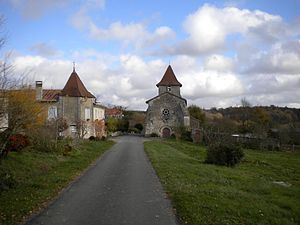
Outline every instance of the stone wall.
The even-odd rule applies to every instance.
[[[159,95],[160,95],[166,92],[170,92],[170,93],[175,95],[179,97],[181,97],[180,92],[180,86],[159,86]]]
[[[93,106],[94,100],[93,98],[75,97],[64,96],[60,96],[59,98],[58,109],[58,117],[66,119],[70,127],[64,132],[64,135],[67,136],[75,137],[77,135],[76,131],[77,132],[76,128],[79,122],[84,123],[84,126],[87,126],[87,133],[84,138],[87,138],[91,136],[95,136],[95,130],[93,120],[94,122]],[[85,111],[86,107],[90,109],[90,113],[89,120],[86,120]]]
[[[162,136],[162,130],[165,128],[170,128],[171,134],[174,133],[176,128],[180,126],[184,126],[184,117],[188,115],[187,109],[186,108],[186,104],[185,100],[172,95],[167,93],[163,93],[165,94],[160,95],[153,99],[148,102],[148,106],[145,123],[145,136],[149,136],[153,133],[159,134],[157,135]]]

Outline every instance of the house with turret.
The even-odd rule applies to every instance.
[[[48,121],[60,119],[65,121],[67,128],[60,134],[63,136],[87,138],[91,136],[100,137],[105,136],[105,108],[96,102],[96,97],[88,91],[76,72],[74,67],[70,76],[63,89],[43,89],[43,85],[42,81],[36,81],[35,92],[36,90],[36,100],[40,102],[46,106]]]

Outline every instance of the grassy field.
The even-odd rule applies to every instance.
[[[0,225],[5,225],[18,224],[24,220],[29,215],[37,211],[43,207],[61,191],[65,187],[73,180],[82,173],[82,171],[86,168],[103,153],[113,145],[113,142],[109,141],[93,142],[87,141],[82,143],[79,147],[72,150],[68,156],[56,153],[45,153],[33,151],[26,151],[18,153],[11,152],[7,159],[3,160],[0,165],[0,173],[7,173],[11,175],[16,182],[10,190],[0,190]]]
[[[173,206],[176,208],[178,216],[183,224],[197,225],[202,224],[280,224],[285,225],[292,224],[300,224],[300,153],[290,152],[273,152],[246,150],[245,157],[240,165],[232,168],[205,164],[206,148],[189,143],[170,141],[155,141],[145,142],[145,150],[151,161],[165,189],[172,201]],[[285,186],[275,183],[273,183],[283,181]]]

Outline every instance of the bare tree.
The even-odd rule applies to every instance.
[[[9,139],[13,134],[20,133],[26,134],[30,129],[34,129],[44,123],[45,119],[45,112],[41,104],[35,101],[35,91],[31,89],[28,85],[24,85],[24,79],[15,79],[13,75],[13,68],[8,62],[8,56],[1,56],[0,63],[0,160],[6,148]],[[3,46],[5,42],[5,36],[0,34],[0,50],[3,51]],[[3,26],[4,21],[3,17],[0,17],[0,30]],[[3,120],[6,116],[8,124],[3,123]]]
[[[251,110],[250,107],[251,109],[251,104],[246,98],[242,98],[241,101],[242,112],[241,119],[242,124],[241,129],[242,127],[242,133],[246,133],[249,132],[249,123]]]
[[[87,133],[88,135],[89,125],[89,121],[79,120],[76,122],[77,134],[78,138],[82,139],[84,138]]]
[[[3,124],[4,127],[4,121],[6,113],[5,112],[6,106],[7,100],[6,102],[6,97],[8,82],[8,75],[7,77],[8,66],[5,59],[1,57],[0,62],[0,132]],[[5,38],[1,33],[0,40],[0,49],[1,51],[3,47],[5,42]],[[3,17],[0,17],[0,30],[3,26]],[[2,34],[1,30],[0,31]]]

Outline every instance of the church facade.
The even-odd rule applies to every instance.
[[[146,101],[148,108],[146,113],[145,126],[144,133],[145,131],[145,136],[149,136],[155,134],[161,137],[169,137],[174,134],[177,128],[184,126],[189,126],[189,114],[187,108],[187,103],[186,99],[182,98],[180,91],[182,85],[177,79],[175,75],[171,66],[169,65],[165,73],[160,82],[156,85],[158,89],[158,95],[150,100]]]

